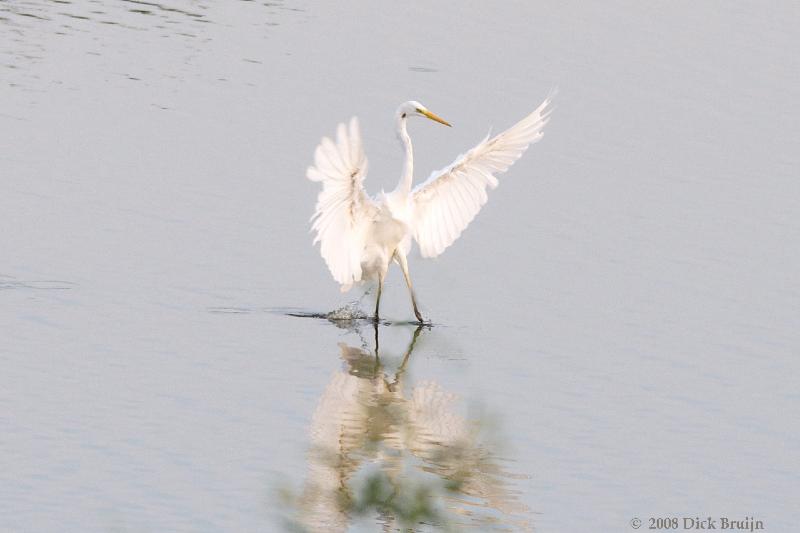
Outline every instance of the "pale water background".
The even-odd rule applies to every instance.
[[[418,99],[454,124],[451,130],[422,120],[411,124],[419,179],[448,163],[487,132],[511,125],[558,86],[557,109],[543,139],[506,175],[475,222],[452,248],[434,262],[411,257],[411,269],[424,311],[438,326],[422,332],[404,374],[406,393],[432,386],[452,396],[455,410],[489,412],[503,444],[486,452],[497,460],[518,514],[538,531],[629,531],[632,517],[755,516],[773,532],[797,530],[800,477],[800,113],[799,8],[791,2],[464,3],[276,2],[0,0],[0,531],[275,531],[282,527],[275,487],[301,489],[309,481],[312,420],[334,384],[349,377],[338,344],[369,350],[373,331],[350,332],[324,321],[284,316],[282,308],[323,313],[346,303],[311,244],[307,223],[317,190],[303,175],[319,138],[354,113],[360,117],[370,164],[369,191],[394,185],[402,161],[392,130],[392,112],[403,99]],[[384,302],[384,315],[400,321],[412,317],[402,278],[392,270]],[[414,331],[411,326],[381,327],[381,349],[394,370]],[[474,497],[470,505],[512,527],[498,505]],[[368,517],[355,529],[373,531],[381,521]]]

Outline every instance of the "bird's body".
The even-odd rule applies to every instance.
[[[505,171],[530,145],[542,136],[542,129],[548,120],[551,100],[547,99],[534,112],[514,126],[491,139],[487,138],[443,170],[434,173],[424,182],[412,189],[413,175],[413,151],[406,125],[409,116],[423,116],[446,125],[450,125],[415,101],[406,102],[399,107],[395,116],[397,133],[405,152],[404,170],[396,188],[390,192],[383,192],[371,199],[362,189],[367,165],[356,118],[352,118],[349,125],[339,124],[336,142],[324,137],[315,153],[315,163],[307,171],[307,178],[322,183],[323,188],[318,197],[312,228],[317,233],[315,241],[321,243],[320,251],[334,278],[345,292],[356,283],[371,280],[377,281],[378,291],[375,315],[377,320],[382,287],[389,265],[393,260],[402,269],[411,297],[415,315],[422,322],[410,277],[406,258],[415,239],[423,257],[436,257],[457,239],[487,200],[486,187],[495,188],[498,183],[493,174]]]
[[[364,251],[361,260],[362,280],[377,280],[381,274],[385,275],[386,268],[393,258],[395,251],[407,255],[411,244],[410,229],[411,220],[407,206],[399,205],[395,202],[390,203],[386,193],[381,193],[373,200],[377,206],[375,214],[367,226]]]

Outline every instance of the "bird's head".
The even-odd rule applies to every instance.
[[[424,106],[420,103],[416,101],[408,101],[402,104],[401,104],[397,111],[397,115],[398,119],[405,119],[412,116],[422,116],[445,125],[447,126],[451,126],[451,124],[435,114],[431,112]]]

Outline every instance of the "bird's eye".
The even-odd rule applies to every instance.
[[[406,118],[407,114],[405,113],[403,113],[402,116],[402,118]]]

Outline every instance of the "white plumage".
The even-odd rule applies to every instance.
[[[320,242],[320,252],[335,280],[342,285],[343,291],[362,281],[375,279],[379,286],[374,318],[378,319],[381,289],[389,264],[393,260],[401,267],[410,292],[415,315],[422,322],[408,270],[406,257],[410,249],[412,235],[423,257],[436,257],[454,242],[474,218],[487,200],[486,187],[495,188],[499,183],[494,175],[506,171],[524,152],[528,146],[541,138],[552,108],[549,97],[535,111],[507,130],[492,138],[486,138],[447,167],[431,174],[429,178],[412,190],[413,172],[413,151],[406,125],[409,116],[423,116],[450,126],[447,122],[429,111],[420,102],[410,101],[399,106],[395,117],[398,136],[405,150],[405,164],[399,183],[391,193],[382,192],[373,199],[366,195],[363,186],[367,165],[357,119],[353,118],[348,125],[339,124],[335,142],[325,136],[315,151],[314,165],[308,168],[307,178],[322,183],[311,228],[317,233],[314,243]]]
[[[315,165],[308,168],[307,177],[313,181],[322,182],[323,190],[319,193],[312,227],[317,233],[314,243],[321,242],[321,253],[335,280],[345,286],[362,279],[361,257],[365,244],[364,240],[369,221],[373,218],[374,205],[364,192],[363,181],[366,175],[367,163],[363,150],[357,118],[353,117],[347,127],[343,124],[338,125],[336,145],[326,136],[315,151]]]

